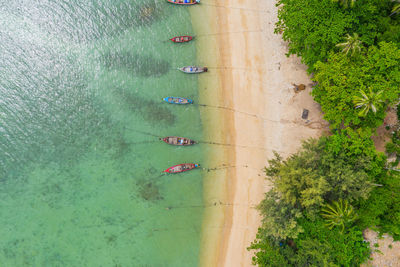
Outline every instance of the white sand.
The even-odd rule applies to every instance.
[[[223,127],[224,131],[214,131],[215,138],[240,145],[231,150],[229,154],[224,154],[230,165],[237,166],[227,171],[217,173],[222,177],[207,178],[205,182],[205,201],[217,203],[215,207],[207,208],[203,229],[201,260],[201,266],[250,266],[253,252],[246,249],[255,238],[260,222],[260,216],[255,207],[263,198],[265,192],[269,190],[262,168],[273,155],[273,149],[285,157],[295,152],[301,146],[301,140],[319,136],[327,124],[323,121],[319,106],[310,95],[310,81],[306,72],[306,67],[295,57],[286,58],[287,46],[279,35],[274,34],[274,25],[277,20],[277,8],[273,0],[202,0],[202,4],[191,10],[194,23],[202,23],[201,33],[209,32],[228,33],[219,35],[214,38],[198,38],[197,45],[204,54],[204,46],[213,56],[207,64],[218,64],[221,69],[210,69],[210,73],[202,76],[200,82],[206,84],[208,80],[214,87],[213,99],[221,106],[229,106],[240,112],[221,111],[222,123],[211,126],[218,128]],[[307,89],[298,93],[294,93],[292,83],[307,85]],[[309,110],[308,123],[300,117],[304,108]],[[211,118],[209,114],[205,114],[205,118]],[[217,192],[221,197],[216,197]],[[218,205],[224,203],[230,205]]]

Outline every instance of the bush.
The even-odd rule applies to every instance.
[[[359,220],[357,224],[363,229],[369,227],[376,227],[380,232],[391,234],[396,240],[400,240],[400,175],[396,172],[392,171],[388,174],[384,174],[377,181],[377,183],[382,186],[378,186],[371,192],[371,196],[366,200],[359,200],[358,208]]]
[[[331,123],[331,128],[336,129],[345,127],[360,128],[375,128],[382,124],[385,116],[386,107],[398,100],[398,96],[400,92],[400,51],[394,44],[382,42],[379,47],[371,46],[365,54],[352,59],[342,53],[335,54],[331,53],[327,62],[319,62],[315,65],[316,71],[314,79],[318,84],[313,89],[312,94],[315,100],[319,103],[324,114],[324,118]],[[353,102],[354,97],[360,95],[360,90],[366,92],[370,89],[375,92],[383,91],[381,98],[386,103],[375,113],[371,111],[364,117],[359,116],[359,109],[356,108]]]
[[[331,0],[279,0],[277,5],[279,6],[278,19],[276,26],[276,33],[282,32],[284,41],[289,41],[289,54],[296,54],[302,58],[302,62],[308,65],[310,73],[315,70],[314,65],[317,61],[325,62],[331,51],[338,51],[336,44],[340,43],[346,34],[358,33],[364,45],[367,46],[376,45],[378,41],[395,41],[400,39],[396,31],[397,21],[389,17],[392,5],[390,0],[357,0],[354,7],[346,9],[335,3]]]

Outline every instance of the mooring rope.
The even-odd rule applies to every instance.
[[[268,11],[261,10],[257,9],[254,9],[242,7],[225,6],[223,5],[213,4],[201,2],[200,4],[202,5],[209,6],[218,7],[222,8],[233,9],[249,11],[261,13],[268,13]]]
[[[206,33],[202,34],[192,35],[190,33],[186,34],[178,34],[175,36],[184,36],[182,35],[192,36],[194,40],[198,38],[206,37],[210,36],[214,36],[232,34],[249,33],[257,33],[265,31],[262,29],[258,30],[255,30],[239,31],[226,32],[214,33]],[[168,40],[161,40],[159,41],[166,42],[171,41],[171,39],[166,39]],[[191,43],[189,42],[185,42],[183,43],[178,43],[180,44]]]

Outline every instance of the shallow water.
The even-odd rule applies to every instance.
[[[183,96],[198,100],[197,77],[176,72],[176,67],[196,63],[195,47],[193,43],[178,45],[165,41],[173,36],[193,33],[187,8],[172,6],[163,1],[141,0],[124,1],[110,0],[68,1],[46,0],[0,0],[0,253],[1,266],[197,266],[203,208],[202,199],[202,181],[203,171],[199,169],[178,175],[162,175],[162,171],[172,165],[184,162],[203,162],[202,146],[179,148],[159,142],[158,137],[169,135],[180,135],[202,140],[202,130],[199,110],[194,106],[176,106],[162,103],[161,98],[168,96]]]

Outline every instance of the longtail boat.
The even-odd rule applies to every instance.
[[[206,67],[187,66],[183,67],[177,69],[181,71],[182,71],[182,72],[191,74],[198,73],[207,72],[208,70],[208,68]]]
[[[188,138],[172,136],[168,136],[162,139],[165,143],[172,145],[181,146],[187,146],[192,145],[196,143],[195,141]]]
[[[191,41],[193,38],[193,36],[178,36],[171,38],[172,39],[169,39],[175,43],[182,43]]]
[[[185,164],[179,164],[171,167],[165,170],[164,172],[169,173],[178,173],[188,171],[200,166],[199,164],[187,163],[183,163]]]
[[[188,104],[193,104],[193,100],[181,97],[165,97],[163,100],[171,104],[177,104],[181,105]]]
[[[199,4],[200,2],[200,0],[166,0],[170,3],[180,5],[190,5]]]

